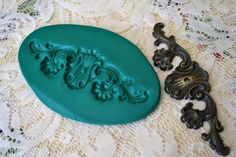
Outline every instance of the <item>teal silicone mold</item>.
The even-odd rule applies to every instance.
[[[23,75],[34,92],[44,104],[61,115],[72,119],[94,124],[123,124],[135,121],[145,117],[155,109],[160,99],[160,87],[158,78],[155,72],[140,50],[133,44],[124,38],[112,32],[102,29],[88,26],[72,25],[55,25],[41,28],[31,33],[23,42],[19,51],[19,62]]]

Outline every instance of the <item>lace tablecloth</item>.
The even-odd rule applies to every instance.
[[[207,125],[197,130],[188,129],[180,120],[181,115],[180,111],[187,101],[179,101],[172,99],[164,91],[164,80],[170,72],[163,72],[155,68],[162,84],[161,102],[154,112],[144,119],[131,124],[114,126],[98,126],[85,124],[64,118],[50,110],[38,100],[23,78],[19,68],[17,56],[19,47],[24,38],[35,29],[46,25],[68,23],[97,26],[113,31],[127,38],[139,47],[151,63],[155,48],[153,44],[152,30],[155,23],[162,22],[166,25],[165,32],[169,35],[175,35],[178,43],[186,49],[197,62],[209,72],[212,88],[211,92],[217,104],[219,118],[225,129],[221,135],[227,145],[231,147],[231,152],[229,156],[236,156],[236,19],[236,0],[214,0],[210,1],[202,0],[182,0],[178,2],[170,0],[139,0],[135,1],[121,0],[90,0],[86,1],[78,0],[1,0],[0,5],[0,156],[72,156],[91,157],[96,156],[100,157],[121,156],[164,157],[183,156],[219,156],[210,147],[208,143],[202,140],[200,135],[210,129]],[[198,104],[199,108],[203,108],[204,104]]]

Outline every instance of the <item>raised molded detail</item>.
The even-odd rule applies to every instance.
[[[29,45],[30,51],[36,55],[36,59],[40,60],[41,64],[40,68],[43,73],[49,77],[51,77],[55,75],[61,71],[64,71],[64,81],[67,86],[72,89],[79,89],[84,88],[90,81],[92,85],[92,92],[97,99],[104,101],[117,97],[121,100],[125,100],[126,98],[132,103],[140,103],[146,101],[148,97],[148,90],[137,89],[134,85],[134,80],[121,74],[117,68],[111,64],[106,62],[105,58],[99,54],[96,50],[92,49],[88,49],[82,48],[76,49],[72,46],[53,43],[54,42],[49,42],[44,45],[36,40],[32,40]]]

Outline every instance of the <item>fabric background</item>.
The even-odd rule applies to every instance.
[[[165,30],[167,35],[175,35],[178,43],[183,46],[200,65],[209,72],[212,89],[211,93],[217,103],[219,119],[225,129],[221,136],[227,145],[231,147],[231,152],[229,156],[236,156],[236,28],[236,0],[182,0],[177,2],[170,0],[85,0],[0,0],[0,156],[54,156],[109,157],[128,156],[157,157],[161,156],[168,157],[179,156],[204,157],[219,156],[209,146],[208,142],[203,141],[200,135],[209,129],[206,123],[200,130],[191,130],[186,128],[185,124],[180,122],[180,111],[187,101],[179,101],[171,99],[169,95],[164,92],[163,83],[166,77],[171,72],[164,72],[155,68],[162,86],[161,101],[155,111],[146,118],[132,124],[113,126],[98,126],[85,124],[64,118],[50,110],[38,100],[23,78],[19,68],[17,56],[19,47],[24,38],[35,29],[43,26],[55,24],[68,23],[97,26],[113,31],[128,39],[139,47],[152,64],[152,54],[156,48],[153,44],[152,30],[155,23],[162,22],[166,25]],[[204,104],[195,103],[196,107],[203,108]]]

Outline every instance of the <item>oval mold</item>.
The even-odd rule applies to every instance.
[[[26,80],[39,99],[47,106],[61,115],[72,119],[94,124],[123,124],[135,121],[145,117],[156,108],[160,99],[160,87],[159,80],[155,72],[140,50],[136,46],[126,39],[110,31],[103,29],[89,26],[73,25],[68,25],[56,25],[43,27],[36,30],[26,37],[20,48],[18,57],[21,70]]]

